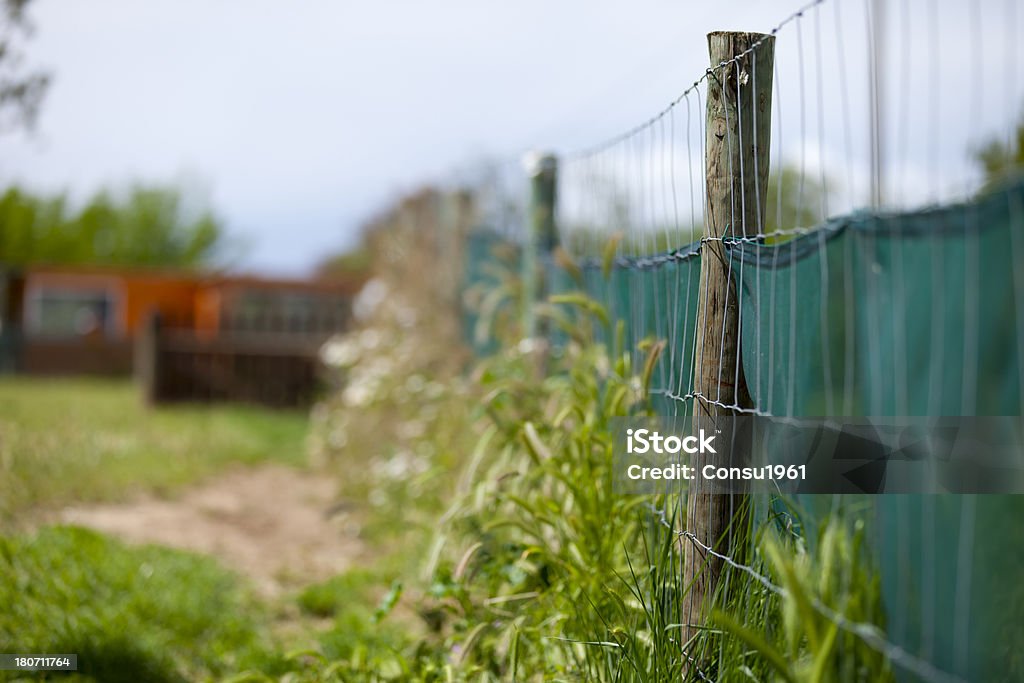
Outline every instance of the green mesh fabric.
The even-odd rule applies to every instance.
[[[688,392],[692,382],[693,345],[696,317],[696,295],[699,284],[699,259],[689,250],[680,258],[663,260],[655,265],[640,260],[620,259],[612,267],[606,279],[599,264],[586,264],[583,269],[584,291],[604,306],[614,327],[619,320],[623,323],[622,347],[633,352],[633,366],[639,371],[644,359],[638,347],[643,339],[669,341],[652,378],[652,399],[659,412],[665,414],[682,414],[687,405],[676,398]]]
[[[742,362],[756,408],[774,415],[1020,415],[1024,296],[1024,184],[1019,183],[966,204],[910,214],[856,215],[831,222],[814,232],[778,245],[747,243],[734,246],[732,264],[741,288]],[[888,495],[870,498],[877,516],[874,546],[880,563],[889,640],[943,670],[971,680],[1015,680],[1024,675],[1024,658],[1019,650],[1024,628],[1015,617],[1024,611],[1024,496]],[[803,498],[804,509],[830,509],[836,502]],[[903,671],[901,679],[916,680]]]
[[[502,296],[500,291],[519,270],[520,251],[518,246],[510,243],[493,230],[480,229],[470,233],[467,237],[464,251],[462,295],[460,303],[464,339],[478,357],[494,353],[498,347],[493,334],[493,327],[499,314],[509,307],[508,298]]]
[[[967,204],[915,213],[882,216],[858,215],[830,222],[818,230],[777,246],[745,242],[732,248],[734,270],[740,285],[743,366],[756,408],[775,415],[1019,415],[1021,411],[1021,311],[1024,307],[1024,273],[1014,273],[1015,265],[1024,268],[1024,185],[1018,184]]]

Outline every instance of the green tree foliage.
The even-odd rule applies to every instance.
[[[369,273],[372,263],[371,255],[363,245],[350,250],[330,255],[318,263],[314,272],[319,276],[345,276],[354,274],[363,275]]]
[[[802,172],[797,165],[785,164],[780,171],[770,174],[763,200],[766,204],[764,232],[790,231],[796,228],[810,228],[816,226],[827,217],[825,208],[827,195],[832,188],[827,179],[823,181],[819,175],[811,175]]]
[[[0,196],[0,261],[9,265],[23,265],[31,263],[184,267],[208,266],[224,245],[225,237],[222,222],[208,208],[195,209],[180,190],[174,187],[136,186],[121,195],[101,190],[79,209],[72,209],[65,196],[36,196],[14,186]]]
[[[972,153],[973,159],[983,172],[986,188],[990,187],[1024,172],[1024,119],[1022,119],[1009,139],[992,139]]]

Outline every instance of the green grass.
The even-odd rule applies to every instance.
[[[382,584],[382,578],[375,572],[358,569],[354,569],[344,574],[340,574],[325,581],[308,586],[298,594],[297,602],[302,611],[311,616],[325,618],[337,615],[352,607],[354,602],[365,606],[371,604],[373,599],[373,590]]]
[[[0,652],[77,653],[79,674],[51,673],[51,680],[167,683],[200,680],[275,680],[283,676],[292,681],[348,680],[349,672],[367,673],[373,681],[383,668],[400,677],[408,661],[415,661],[416,654],[402,655],[413,645],[405,623],[388,616],[402,593],[398,582],[389,591],[383,577],[371,570],[357,569],[276,599],[259,598],[245,579],[223,568],[212,558],[153,545],[137,546],[125,544],[99,533],[77,527],[55,526],[0,539]],[[325,663],[335,661],[341,669],[336,675],[324,675]],[[20,680],[16,674],[0,672],[0,681]]]
[[[32,534],[0,539],[0,637],[0,652],[77,653],[80,680],[164,682],[190,680],[252,667],[270,671],[283,669],[283,657],[272,654],[268,632],[257,624],[268,624],[268,611],[248,591],[246,584],[208,558],[154,546],[130,547],[95,532],[73,527],[51,527]]]
[[[130,382],[88,379],[0,378],[0,652],[77,653],[79,675],[52,674],[52,680],[103,681],[176,681],[229,679],[244,671],[243,679],[270,680],[289,673],[293,680],[338,679],[324,674],[320,659],[341,660],[366,672],[388,667],[400,673],[404,659],[396,654],[410,646],[404,623],[386,617],[401,594],[396,573],[377,566],[354,570],[274,599],[258,597],[247,579],[223,568],[212,558],[162,547],[128,545],[100,533],[75,527],[47,526],[29,532],[40,512],[73,503],[123,500],[137,494],[170,494],[232,465],[271,462],[299,467],[306,464],[307,415],[238,405],[200,405],[147,408]],[[20,680],[13,674],[0,673],[0,680]]]
[[[307,420],[305,413],[272,411],[251,406],[223,405],[146,408],[136,388],[125,380],[5,378],[0,378],[0,524],[10,522],[26,511],[72,503],[119,500],[138,493],[167,494],[236,463],[249,464],[271,461],[298,466],[305,463]]]

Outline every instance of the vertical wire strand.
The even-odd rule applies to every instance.
[[[819,269],[820,280],[818,294],[820,298],[819,316],[826,416],[835,416],[831,355],[830,323],[829,319],[830,285],[828,255],[825,232],[817,230],[818,240]],[[824,151],[828,147],[825,143],[825,119],[824,108],[822,42],[820,19],[821,9],[818,5],[814,10],[815,55],[816,71],[818,142],[821,158],[819,158],[821,191],[821,220],[827,219],[829,214],[828,201],[828,186],[825,174]]]

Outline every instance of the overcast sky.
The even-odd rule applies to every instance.
[[[324,255],[352,243],[362,222],[392,197],[480,159],[511,157],[533,147],[573,149],[608,137],[654,113],[696,79],[707,66],[705,33],[718,29],[768,30],[798,7],[799,0],[685,3],[678,0],[481,2],[477,0],[285,2],[257,0],[35,0],[30,14],[37,30],[28,47],[31,62],[52,70],[54,79],[35,132],[0,137],[0,183],[21,182],[41,191],[69,190],[75,197],[136,181],[201,183],[232,232],[252,244],[241,265],[249,269],[300,274]],[[941,45],[943,166],[949,173],[965,167],[966,146],[1007,125],[1020,111],[1024,67],[1015,37],[1024,34],[1013,0],[982,3],[985,13],[970,14],[969,3],[941,0],[938,34],[929,33],[929,0],[890,3],[887,18],[891,34],[907,37],[889,49],[892,90],[910,94],[889,99],[901,113],[903,168],[909,183],[925,184],[927,153],[911,161],[913,147],[931,144],[906,133],[922,131],[929,113],[927,66]],[[865,108],[854,92],[852,136],[839,143],[840,100],[834,65],[837,34],[844,40],[852,89],[863,79],[865,4],[862,0],[826,0],[817,21],[805,16],[798,36],[793,23],[780,34],[779,76],[788,111],[800,103],[799,46],[810,64],[820,34],[824,73],[804,72],[804,99],[816,102],[819,82],[830,135],[804,148],[804,156],[832,168],[867,168],[860,122]],[[809,138],[796,116],[787,116],[782,152],[794,155],[793,140]],[[850,138],[856,153],[846,159]]]

